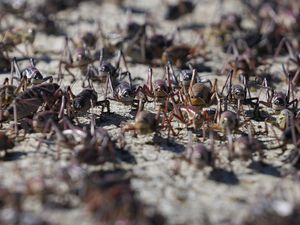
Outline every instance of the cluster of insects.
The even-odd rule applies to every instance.
[[[57,151],[56,160],[61,159],[63,150],[68,149],[72,164],[78,166],[102,166],[109,163],[116,167],[129,161],[131,143],[138,137],[152,136],[154,145],[160,146],[157,137],[168,142],[185,143],[186,147],[183,153],[175,155],[175,160],[198,169],[209,168],[213,170],[230,167],[237,161],[266,163],[268,152],[275,149],[284,153],[290,148],[290,154],[287,158],[293,166],[298,166],[300,161],[300,110],[299,106],[300,56],[299,27],[297,23],[300,16],[300,5],[296,1],[282,2],[278,0],[260,1],[242,1],[250,21],[235,13],[225,14],[205,27],[195,24],[179,27],[170,33],[158,32],[159,26],[149,18],[149,12],[137,8],[125,7],[122,0],[115,3],[122,10],[130,11],[130,18],[134,13],[146,16],[145,22],[136,22],[131,19],[123,26],[118,24],[113,38],[100,21],[93,21],[96,27],[95,31],[80,32],[73,36],[63,33],[55,14],[71,7],[77,7],[82,1],[45,1],[40,5],[33,7],[26,1],[4,1],[0,3],[0,11],[6,12],[0,16],[0,72],[5,74],[0,89],[0,143],[1,159],[6,159],[14,149],[33,133],[39,134],[37,150],[47,146],[55,146]],[[160,215],[145,217],[144,205],[137,201],[129,181],[119,170],[108,173],[86,175],[85,186],[78,188],[83,193],[78,194],[94,217],[105,224],[154,224],[165,224],[164,218]],[[55,74],[48,75],[40,65],[41,53],[35,45],[37,36],[42,33],[58,35],[63,44],[63,50],[54,54],[57,65]],[[197,2],[190,0],[179,0],[176,4],[162,3],[166,6],[164,20],[171,22],[188,16],[196,10]],[[1,204],[0,209],[11,201],[15,211],[21,210],[20,197],[0,187]],[[115,128],[113,135],[101,122],[109,123],[125,111],[135,117],[134,122],[121,121]],[[216,51],[224,54],[220,68],[205,67],[207,61],[211,61]],[[49,196],[29,182],[25,194],[39,195],[45,202]],[[9,16],[14,16],[18,19],[33,26],[18,28],[5,26],[9,21]],[[197,37],[197,41],[186,43],[180,40],[181,35],[191,30]],[[63,181],[74,193],[73,181],[70,174]],[[140,65],[148,69],[136,74],[134,65]],[[80,83],[80,88],[74,89],[74,83]],[[279,66],[276,72],[272,70],[275,64]],[[226,153],[224,158],[217,146]],[[48,186],[40,180],[40,185]]]

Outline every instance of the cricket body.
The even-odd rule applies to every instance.
[[[135,95],[134,91],[129,83],[124,81],[117,85],[114,91],[114,96],[117,101],[121,102],[126,105],[132,105],[132,104],[134,101]]]
[[[145,95],[151,97],[149,98],[154,98],[155,102],[161,105],[163,105],[167,99],[172,93],[171,83],[169,71],[168,72],[169,68],[167,67],[166,66],[167,80],[163,79],[158,79],[154,81],[152,81],[152,68],[149,68],[148,73],[148,77],[147,84],[146,84],[142,87],[142,91]]]
[[[181,70],[180,75],[179,73],[180,79],[180,81],[181,87],[187,90],[190,85],[191,79],[192,81],[193,72],[192,70],[184,69],[186,70]]]
[[[148,111],[139,111],[136,116],[134,124],[130,124],[124,127],[123,128],[123,132],[129,131],[132,130],[136,133],[143,134],[148,134],[156,131],[158,126],[158,116]]]
[[[281,92],[274,92],[274,94],[271,101],[272,105],[272,108],[276,111],[280,111],[286,108],[288,103],[287,102],[287,97],[285,93]]]
[[[286,76],[287,76],[288,80],[288,89],[286,93],[285,93],[281,91],[276,91],[272,88],[269,87],[267,82],[265,79],[263,83],[263,88],[267,88],[267,102],[262,101],[258,101],[261,103],[267,106],[267,107],[271,107],[275,112],[279,112],[284,109],[289,109],[291,106],[293,111],[294,110],[298,107],[298,99],[296,98],[292,100],[290,100],[290,96],[291,98],[293,91],[294,93],[294,86],[293,88],[291,77],[286,70],[285,66],[283,64],[282,66],[283,71]]]
[[[86,88],[73,98],[73,106],[75,111],[79,113],[81,112],[82,113],[87,112],[91,107],[96,105],[97,99],[97,93],[94,89],[88,88]]]
[[[200,83],[194,83],[189,90],[189,94],[191,103],[191,105],[195,106],[199,106],[204,107],[208,105],[209,104],[212,93],[210,88],[204,84]]]
[[[234,85],[232,86],[232,90],[231,93],[234,99],[239,100],[245,100],[246,98],[246,92],[243,86],[239,84]]]
[[[271,107],[275,112],[280,112],[281,110],[288,109],[290,105],[291,107],[292,105],[293,109],[297,107],[298,103],[298,99],[295,99],[291,101],[289,101],[289,95],[285,94],[284,92],[278,91],[273,91],[270,98],[269,103],[266,104],[265,102],[261,101],[259,102],[261,103]]]
[[[42,84],[36,85],[32,87],[27,89],[23,92],[18,95],[14,100],[7,108],[4,112],[4,118],[10,120],[14,118],[14,109],[16,112],[16,119],[20,119],[31,115],[37,111],[40,106],[44,103],[45,103],[49,106],[51,106],[60,96],[60,91],[59,93],[60,88],[58,84],[54,83],[44,83]]]
[[[240,58],[233,61],[230,61],[227,65],[226,64],[224,69],[223,67],[223,72],[230,71],[232,71],[232,77],[235,79],[243,82],[244,81],[248,81],[250,76],[253,74],[252,70],[251,70],[249,65],[245,59]]]
[[[171,118],[175,117],[182,123],[187,126],[192,126],[192,127],[195,131],[205,127],[202,125],[206,124],[208,125],[214,121],[215,113],[216,115],[216,110],[215,110],[211,108],[200,108],[196,106],[188,105],[183,105],[185,104],[180,105],[176,104],[173,99],[171,99],[173,106],[173,111],[172,111],[170,116]]]
[[[36,32],[34,29],[30,28],[28,29],[14,29],[5,31],[2,35],[1,33],[1,39],[2,41],[0,43],[1,48],[4,52],[8,52],[13,50],[18,45],[23,43],[32,45],[35,39],[36,33]]]
[[[98,68],[98,72],[97,76],[94,76],[93,80],[96,80],[101,82],[105,82],[107,79],[107,77],[110,77],[112,80],[113,81],[116,79],[118,71],[119,68],[117,68],[110,63],[111,62],[105,61],[104,62],[100,62],[100,67]]]
[[[68,73],[68,74],[72,76],[72,83],[75,79],[75,76],[71,71],[70,69],[77,68],[80,70],[83,75],[87,75],[89,71],[89,65],[93,63],[94,60],[92,58],[87,48],[83,46],[75,49],[73,54],[75,55],[73,57],[72,54],[69,44],[70,38],[66,36],[65,40],[65,44],[62,61],[60,59],[59,66],[59,78],[62,79],[63,77],[62,68],[64,68]]]
[[[184,118],[185,116],[188,119],[187,124],[192,124],[194,129],[196,130],[202,126],[204,122],[204,118],[201,111],[196,106],[192,106],[184,107],[186,106],[183,106],[179,107],[179,109],[182,113]]]
[[[184,159],[198,167],[200,169],[204,168],[206,166],[210,166],[214,168],[215,166],[215,162],[217,158],[214,149],[214,142],[213,137],[210,132],[210,145],[208,146],[202,143],[198,143],[194,146],[192,139],[192,133],[190,130],[188,133],[188,142],[185,154],[184,155]]]
[[[219,123],[222,129],[227,132],[228,131],[232,132],[232,131],[236,130],[239,126],[239,121],[236,113],[228,110],[229,111],[224,111],[221,115]]]
[[[210,80],[206,80],[201,82],[196,82],[195,84],[196,74],[197,73],[195,69],[193,69],[191,82],[190,83],[188,91],[188,100],[189,104],[193,106],[197,106],[201,108],[209,106],[211,104],[213,97],[213,93],[212,86],[213,86]]]
[[[121,73],[118,80],[112,81],[110,76],[108,77],[108,81],[106,89],[105,96],[106,98],[109,88],[113,94],[113,98],[108,98],[115,101],[120,102],[125,105],[130,105],[135,108],[138,107],[142,107],[143,101],[142,97],[143,98],[145,96],[140,96],[138,95],[142,88],[142,87],[138,86],[138,87],[134,86],[132,83],[131,73],[128,71]],[[125,79],[125,77],[128,77],[128,83]]]
[[[221,95],[223,95],[223,92],[227,86],[227,88],[228,93],[225,96],[226,101],[228,101],[233,104],[237,106],[237,110],[239,113],[241,104],[245,105],[249,105],[253,106],[255,111],[257,112],[259,99],[258,97],[251,97],[250,94],[248,87],[247,79],[243,79],[243,84],[232,84],[232,80],[234,75],[234,70],[231,70],[228,74],[227,79],[222,89]],[[249,94],[249,98],[247,98],[247,93]]]
[[[283,109],[279,114],[276,119],[276,124],[277,124],[279,128],[283,130],[292,125],[292,121],[294,118],[294,114],[291,110],[287,109]]]
[[[234,145],[232,157],[235,158],[237,158],[245,161],[248,160],[253,159],[253,153],[257,152],[259,153],[260,161],[263,157],[263,155],[262,150],[266,148],[264,144],[260,141],[252,137],[249,137],[249,135],[245,136],[241,136],[235,140]]]
[[[166,64],[169,61],[173,62],[177,67],[181,68],[188,60],[192,58],[193,54],[194,56],[196,52],[196,49],[184,44],[183,45],[171,46],[166,49],[165,50],[162,55],[162,62]]]
[[[3,151],[4,153],[5,155],[7,151],[7,150],[13,148],[15,145],[13,140],[3,132],[0,132],[0,152]]]
[[[1,105],[0,104],[1,109],[8,107],[16,96],[16,92],[17,88],[16,86],[7,84],[0,87],[0,91]]]
[[[157,129],[158,122],[157,119],[154,114],[151,113],[147,111],[141,111],[137,113],[135,121],[135,128],[139,130],[141,134],[145,134],[153,132]]]
[[[116,147],[115,143],[111,138],[108,133],[105,129],[99,127],[99,128],[95,129],[93,133],[89,132],[87,132],[87,133],[81,144],[77,145],[75,148],[76,155],[76,159],[81,163],[94,164],[99,164],[103,163],[107,161],[114,161],[116,157],[115,155]]]
[[[191,147],[193,148],[188,151],[190,151],[187,157],[188,157],[188,161],[189,160],[199,168],[201,169],[202,168],[205,166],[214,166],[214,158],[212,150],[208,149],[204,144],[200,143],[195,146]]]
[[[99,65],[98,69],[98,73],[97,78],[98,76],[100,81],[105,81],[109,76],[113,83],[114,83],[118,77],[121,72],[120,63],[121,65],[121,59],[125,68],[125,73],[128,72],[127,62],[123,53],[120,49],[118,52],[115,61],[114,66],[110,61],[102,59],[104,58],[103,54],[104,50],[102,47],[100,54]]]
[[[50,131],[50,127],[52,122],[57,123],[59,119],[59,113],[50,110],[46,110],[46,111],[39,112],[35,114],[32,120],[32,126],[35,132],[39,132],[46,133]]]
[[[43,76],[40,71],[36,68],[34,61],[31,57],[30,61],[30,65],[23,70],[20,70],[16,58],[13,58],[12,65],[14,68],[16,72],[17,76],[13,76],[13,79],[15,79],[21,82],[25,79],[25,81],[28,83],[25,85],[34,84],[32,85],[40,84],[49,80],[51,82],[53,81],[53,77],[51,76],[43,77]]]
[[[159,80],[155,80],[153,83],[154,93],[155,98],[158,103],[163,103],[166,98],[168,95],[170,91],[169,91],[165,81],[160,79]]]
[[[120,52],[119,50],[116,63],[114,65],[109,61],[103,59],[104,49],[102,48],[100,52],[99,66],[94,68],[94,72],[92,73],[88,73],[88,76],[91,80],[100,82],[101,83],[105,83],[109,78],[111,82],[113,86],[114,86],[121,71],[120,64],[122,59],[124,63],[126,71],[128,71],[127,64],[124,56],[121,50]]]
[[[67,91],[71,100],[74,112],[79,115],[86,114],[89,109],[93,107],[100,106],[102,106],[102,113],[105,107],[107,108],[107,112],[110,112],[110,102],[106,99],[101,101],[97,101],[98,97],[98,95],[96,91],[92,88],[84,88],[79,94],[75,95],[74,95],[70,88],[69,86]]]

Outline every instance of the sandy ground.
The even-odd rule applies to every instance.
[[[281,150],[266,152],[266,165],[261,165],[257,163],[234,161],[231,167],[225,157],[218,164],[218,169],[205,168],[201,171],[194,166],[178,159],[185,149],[188,142],[188,137],[186,129],[182,129],[179,135],[168,141],[164,132],[161,139],[153,139],[153,135],[141,135],[135,138],[130,133],[126,134],[126,148],[135,160],[127,163],[123,162],[118,166],[126,170],[132,176],[131,184],[139,199],[152,209],[156,209],[165,216],[169,224],[237,224],[251,212],[264,207],[263,199],[280,201],[291,205],[300,199],[300,189],[297,171],[288,164],[283,161],[290,152],[280,155]],[[59,169],[69,165],[72,152],[62,149],[59,155],[57,145],[48,145],[44,144],[37,150],[41,134],[26,134],[25,140],[17,144],[11,151],[15,153],[12,160],[3,159],[0,164],[0,178],[3,186],[15,189],[22,188],[23,179],[32,179],[52,174],[56,174]],[[129,20],[144,22],[144,15],[127,15],[107,0],[101,7],[93,3],[82,3],[77,10],[66,10],[58,14],[58,18],[68,35],[73,36],[85,31],[94,31],[96,27],[95,23],[91,22],[95,19],[101,22],[105,32],[113,34],[117,25],[124,28]],[[127,1],[130,6],[142,7],[149,10],[152,15],[151,20],[158,24],[160,33],[171,34],[178,27],[192,22],[208,24],[217,18],[220,13],[218,6],[218,1],[210,1],[200,0],[193,14],[175,22],[162,21],[164,9],[161,5],[161,1]],[[33,199],[25,204],[25,208],[30,212],[50,222],[63,225],[72,224],[95,224],[94,220],[86,210],[85,205],[74,199],[74,206],[70,209],[60,209],[53,207],[42,207]],[[130,107],[111,101],[111,108],[112,114],[103,113],[96,121],[98,126],[103,126],[114,137],[119,134],[122,124],[133,122],[135,116],[130,111]],[[36,49],[44,50],[62,51],[64,40],[62,36],[47,36],[39,32],[34,45]],[[217,76],[217,71],[221,69],[224,58],[221,53],[210,53],[214,61],[207,61],[206,65],[212,67],[212,72],[204,72],[200,74],[212,78],[218,78],[221,84],[224,77]],[[48,63],[41,61],[36,66],[45,74],[52,75],[56,78],[58,70],[58,60],[53,60]],[[148,66],[130,63],[129,68],[134,77],[139,76],[146,80]],[[242,11],[238,0],[225,1],[222,12]],[[196,44],[195,33],[188,31],[183,31],[178,38],[185,43]],[[226,142],[215,142],[215,150],[222,155],[226,155]],[[74,70],[79,80],[71,87],[76,94],[81,90],[80,71]],[[273,137],[260,137],[266,144],[273,146],[277,144]],[[95,84],[99,99],[103,96],[104,90],[103,85]],[[154,78],[163,75],[163,68],[154,68]],[[105,164],[99,168],[105,170],[114,167],[110,164]],[[68,85],[70,77],[66,76],[61,85]],[[155,112],[155,105],[147,104],[146,108]],[[94,169],[83,165],[81,169],[85,172]],[[200,137],[192,136],[194,142],[203,141]],[[264,124],[256,123],[256,129],[263,129]],[[89,120],[83,117],[79,121],[89,124]],[[2,216],[10,217],[8,212],[2,211]],[[100,109],[95,109],[96,113],[100,114]],[[4,78],[8,74],[3,74],[0,78]],[[60,182],[53,178],[53,182]],[[25,61],[21,66],[27,65]],[[34,224],[25,222],[21,224]],[[275,71],[279,69],[274,67]]]

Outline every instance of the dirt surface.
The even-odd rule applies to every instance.
[[[220,139],[214,142],[214,150],[219,156],[215,168],[207,167],[201,169],[181,158],[185,153],[186,148],[197,143],[203,143],[210,147],[211,140],[192,133],[192,144],[186,126],[176,121],[172,124],[179,134],[168,138],[167,131],[160,131],[161,135],[151,134],[134,136],[132,132],[125,133],[125,159],[117,163],[109,163],[93,166],[78,164],[74,158],[75,153],[56,140],[45,142],[43,133],[25,133],[21,128],[19,136],[25,135],[22,141],[15,140],[15,147],[9,150],[7,154],[1,157],[0,168],[0,187],[15,193],[31,192],[36,193],[22,198],[22,213],[17,216],[18,210],[13,210],[11,206],[1,207],[0,216],[2,224],[45,224],[40,221],[46,221],[52,224],[72,225],[103,224],[136,224],[124,221],[117,223],[106,223],[90,212],[87,202],[82,200],[82,179],[96,171],[100,172],[119,170],[124,171],[126,177],[130,177],[130,186],[134,191],[136,199],[145,205],[145,215],[151,215],[158,211],[165,219],[167,224],[241,224],[241,221],[250,215],[256,215],[263,211],[270,210],[280,215],[289,215],[294,207],[300,200],[299,172],[292,165],[284,161],[291,153],[292,145],[287,146],[287,151],[283,152],[282,149],[264,150],[264,164],[258,162],[258,155],[254,154],[254,161],[228,160],[228,146],[226,135],[219,133]],[[228,57],[211,37],[204,47],[201,43],[199,32],[188,29],[176,32],[176,28],[192,24],[197,24],[204,28],[219,19],[221,14],[233,12],[242,14],[246,12],[239,1],[232,0],[224,1],[221,7],[219,1],[199,0],[193,13],[187,15],[176,21],[163,20],[166,8],[160,0],[150,1],[125,1],[124,6],[133,7],[147,11],[149,15],[125,12],[111,1],[105,1],[101,4],[90,2],[81,2],[78,7],[59,11],[55,16],[63,33],[75,38],[86,31],[96,33],[100,21],[102,29],[107,36],[113,37],[112,42],[119,41],[119,30],[124,30],[128,22],[133,21],[141,23],[148,21],[153,23],[158,34],[171,35],[175,32],[175,43],[187,43],[192,46],[200,46],[205,55],[192,60],[208,67],[198,74],[208,79],[218,79],[219,91],[227,77],[219,74]],[[64,45],[64,34],[48,35],[38,30],[33,46],[37,53],[33,56],[38,59],[36,67],[45,75],[52,75],[62,88],[71,85],[73,93],[79,94],[84,77],[78,69],[72,70],[77,80],[71,84],[71,77],[66,72],[63,80],[58,81],[59,63]],[[135,114],[131,107],[115,101],[110,101],[111,113],[101,113],[101,107],[96,107],[92,110],[96,115],[96,126],[105,128],[114,140],[121,136],[121,127],[134,122]],[[135,83],[147,82],[148,65],[133,63],[128,59],[129,70],[134,78],[143,78]],[[279,74],[281,81],[274,85],[285,91],[287,86],[282,74],[281,63],[287,58],[281,57],[271,68],[272,74]],[[17,27],[34,26],[8,15],[1,22],[2,29],[12,26]],[[271,130],[268,136],[265,134],[257,136],[268,148],[279,144]],[[94,87],[100,100],[104,98],[105,85],[94,82]],[[153,67],[154,80],[164,75],[164,66]],[[265,133],[265,123],[253,121],[256,132]],[[82,126],[91,124],[90,116],[86,115],[77,118]],[[156,114],[157,105],[154,103],[147,103],[144,108]],[[44,187],[54,190],[52,195],[43,200]],[[13,130],[13,121],[3,124],[2,131]],[[14,50],[9,56],[23,57],[18,51]],[[95,49],[100,49],[104,43],[99,39]],[[25,68],[29,61],[19,62],[20,68]],[[18,46],[21,52],[26,51],[23,44]],[[62,178],[67,174],[71,177],[68,182]],[[10,73],[2,73],[1,79],[8,77]],[[275,133],[280,137],[281,131],[275,127]],[[245,21],[245,26],[252,26]],[[67,201],[67,206],[61,203]],[[243,126],[242,130],[248,132]],[[253,92],[254,96],[259,92]],[[300,97],[297,91],[296,97]],[[237,137],[241,134],[233,134]]]

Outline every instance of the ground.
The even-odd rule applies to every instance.
[[[135,137],[129,132],[125,134],[126,145],[125,150],[130,155],[129,160],[117,164],[109,163],[98,166],[77,165],[72,159],[74,152],[65,148],[60,143],[46,144],[42,140],[43,135],[39,133],[32,133],[26,134],[24,140],[17,143],[1,161],[0,167],[1,186],[16,191],[23,191],[27,180],[34,185],[37,180],[37,188],[42,177],[46,183],[57,191],[53,201],[68,196],[68,187],[60,180],[61,170],[72,166],[79,171],[80,176],[97,170],[104,171],[117,168],[125,171],[131,179],[130,183],[138,199],[146,205],[149,212],[158,211],[166,218],[167,224],[240,224],[242,220],[250,214],[254,214],[265,209],[265,204],[269,203],[268,207],[273,208],[276,212],[283,213],[300,200],[299,173],[295,168],[284,160],[291,153],[292,145],[288,145],[288,149],[283,155],[281,149],[271,150],[265,150],[265,164],[257,162],[258,157],[254,155],[254,162],[243,162],[237,159],[230,163],[226,158],[227,152],[227,144],[225,140],[215,142],[214,151],[221,155],[216,169],[206,167],[200,170],[196,166],[185,161],[180,158],[188,146],[204,141],[202,137],[194,135],[190,144],[187,128],[175,122],[175,127],[182,127],[178,136],[168,138],[164,130],[159,138],[153,134]],[[150,17],[146,19],[144,15],[126,14],[110,1],[105,1],[101,5],[91,2],[82,2],[77,9],[68,9],[58,13],[56,18],[60,23],[63,30],[70,36],[75,36],[84,31],[96,31],[97,25],[93,20],[100,21],[104,31],[111,36],[115,35],[117,25],[123,29],[129,21],[142,22],[146,20],[153,21],[158,27],[158,32],[165,34],[172,34],[179,27],[193,22],[206,25],[216,20],[221,13],[232,12],[244,12],[239,1],[224,1],[223,8],[219,7],[219,1],[199,1],[194,13],[174,22],[162,21],[165,10],[160,1],[126,1],[126,5],[144,8],[150,11]],[[21,224],[41,224],[32,220],[37,217],[54,224],[98,224],[93,216],[88,212],[86,204],[81,202],[79,197],[71,194],[71,206],[66,209],[57,207],[53,204],[43,205],[37,196],[26,198],[24,208],[28,215],[36,215],[32,217],[23,216]],[[97,114],[96,125],[106,128],[113,139],[120,135],[121,129],[125,124],[133,123],[135,115],[130,107],[111,100],[111,113],[101,113],[99,107],[93,110]],[[44,74],[51,75],[57,80],[58,66],[58,60],[64,44],[64,36],[47,35],[38,32],[33,46],[41,52],[53,51],[50,61],[38,61],[37,68]],[[220,86],[226,78],[219,73],[226,57],[218,47],[212,52],[207,53],[210,60],[204,62],[206,66],[212,69],[208,72],[203,72],[199,75],[211,79],[217,78]],[[176,34],[176,40],[193,45],[199,45],[197,33],[187,30]],[[146,82],[148,65],[129,63],[129,69],[134,77],[140,77]],[[76,81],[71,87],[75,94],[81,92],[82,76],[78,70],[74,70]],[[269,136],[258,136],[268,147],[278,144],[271,131]],[[0,216],[2,221],[10,221],[14,215],[7,207],[1,210]],[[94,83],[99,99],[103,98],[105,85]],[[164,72],[164,67],[155,67],[154,72],[154,78],[161,77]],[[256,130],[264,131],[265,122],[254,122]],[[71,77],[67,75],[60,83],[61,87],[69,85]],[[79,119],[82,124],[90,124],[89,117],[84,116]],[[21,21],[16,21],[11,17],[4,23],[17,25]],[[146,109],[155,112],[155,104],[151,103],[146,105]],[[281,70],[279,62],[271,68],[277,73]],[[26,65],[27,60],[19,64],[23,69]],[[1,80],[10,75],[6,73],[1,75]],[[5,132],[8,126],[7,122],[2,128]],[[209,146],[210,139],[203,142]],[[280,131],[276,130],[279,136]]]

